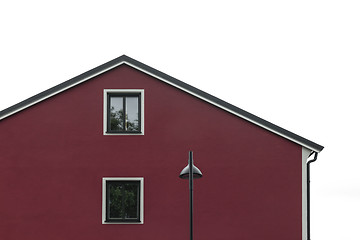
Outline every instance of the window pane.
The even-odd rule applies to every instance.
[[[124,130],[124,118],[123,101],[123,97],[110,97],[110,130],[115,130],[119,131]]]
[[[125,184],[124,200],[125,204],[125,218],[128,219],[137,219],[138,215],[138,185],[136,184]]]
[[[139,97],[126,97],[126,105],[127,129],[125,130],[130,131],[139,131],[139,112],[138,114],[139,106]]]
[[[109,220],[121,220],[119,221],[128,220],[139,220],[139,182],[126,182],[116,181],[112,182],[108,181],[108,196],[107,205],[108,207],[107,212],[108,210],[107,216]]]
[[[123,186],[115,183],[108,183],[110,184],[109,189],[109,213],[108,213],[110,218],[122,218],[122,217],[124,214],[123,207],[122,209],[123,190]]]

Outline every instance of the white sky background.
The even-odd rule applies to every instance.
[[[359,124],[360,120],[359,107],[360,47],[360,3],[356,1],[284,0],[263,1],[259,0],[243,1],[178,1],[102,1],[98,3],[91,1],[32,1],[0,1],[0,106],[1,110],[117,57],[124,54],[207,92],[301,136],[325,146],[318,159],[311,167],[311,236],[312,240],[335,239],[360,239],[360,163],[358,151]]]

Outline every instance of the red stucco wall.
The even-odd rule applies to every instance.
[[[301,147],[237,117],[129,67],[122,66],[5,119],[0,122],[0,238],[8,240],[26,239],[31,240],[127,239],[167,239],[178,240],[189,239],[188,182],[178,178],[179,173],[187,163],[189,149],[194,151],[194,161],[204,174],[203,178],[195,181],[194,192],[194,239],[201,240],[220,239],[275,240],[301,240]],[[144,225],[102,225],[102,177],[144,177]],[[145,89],[145,136],[103,136],[103,89]]]

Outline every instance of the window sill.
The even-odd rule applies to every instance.
[[[139,221],[134,221],[124,222],[126,221],[122,222],[108,221],[103,221],[102,224],[143,224],[143,222]]]
[[[144,135],[144,133],[142,132],[106,132],[102,135],[112,136],[110,135],[128,135],[126,136],[132,135],[136,136],[140,135]]]

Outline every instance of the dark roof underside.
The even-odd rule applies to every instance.
[[[156,78],[196,96],[217,106],[264,128],[288,139],[297,143],[316,152],[320,152],[324,147],[271,123],[248,112],[241,109],[218,98],[196,88],[155,69],[125,55],[119,57],[108,62],[71,79],[38,94],[10,107],[0,112],[0,120],[35,104],[50,97],[77,85],[124,63],[155,77]]]

